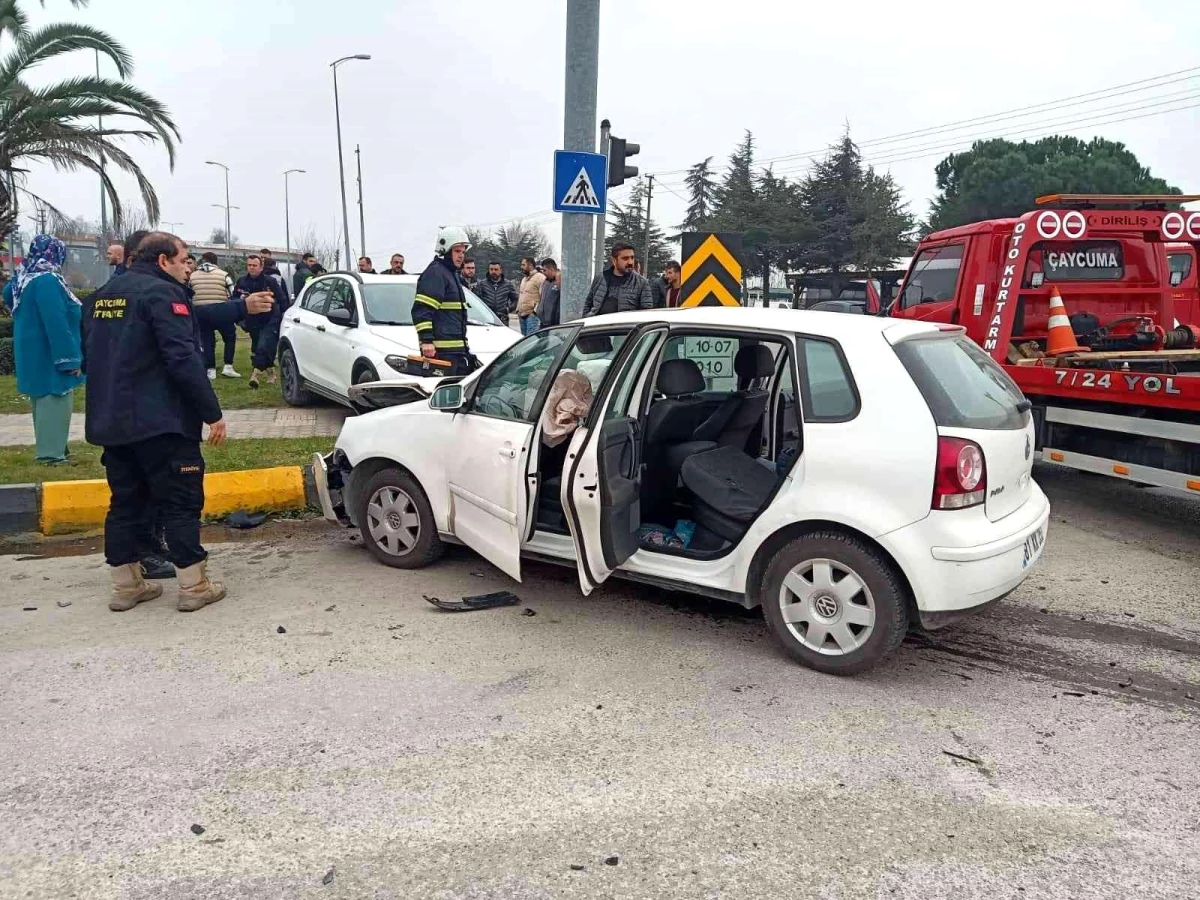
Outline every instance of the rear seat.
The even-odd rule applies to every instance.
[[[683,463],[682,478],[684,485],[692,492],[694,519],[701,526],[734,543],[740,541],[779,483],[777,475],[737,447],[721,447],[691,456]]]

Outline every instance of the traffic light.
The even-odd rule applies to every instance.
[[[626,165],[626,159],[638,154],[641,146],[611,135],[609,141],[608,172],[607,187],[615,187],[621,185],[626,179],[636,177],[639,173],[639,169],[635,166]]]

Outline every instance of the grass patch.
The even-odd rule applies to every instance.
[[[252,368],[250,360],[250,336],[238,329],[234,367],[243,377],[237,380],[218,376],[213,385],[223,409],[276,408],[285,406],[279,385],[264,384],[257,390],[251,389],[247,383]],[[15,376],[0,376],[0,414],[18,414],[30,412],[31,408],[27,397],[17,393]],[[84,412],[85,390],[81,388],[74,392],[74,412]],[[217,356],[220,371],[223,347],[218,337]]]
[[[299,438],[271,438],[230,440],[220,447],[202,446],[207,472],[232,471],[288,465],[302,465],[308,463],[315,452],[325,453],[332,449],[335,437],[303,437]],[[73,442],[69,445],[70,457],[66,464],[55,466],[34,463],[34,448],[30,446],[0,447],[0,483],[28,483],[105,478],[104,469],[100,462],[101,448],[81,442]]]

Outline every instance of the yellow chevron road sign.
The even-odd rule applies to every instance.
[[[683,233],[682,238],[683,259],[681,267],[681,307],[712,306],[716,305],[741,306],[741,290],[742,268],[739,258],[742,248],[742,234]]]

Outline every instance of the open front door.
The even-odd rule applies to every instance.
[[[563,478],[562,501],[576,549],[581,589],[586,596],[638,549],[637,532],[641,524],[640,501],[642,470],[642,440],[641,411],[645,380],[652,377],[654,352],[669,330],[665,323],[649,323],[638,328],[627,341],[597,397],[585,427],[575,437],[568,458],[569,477]]]
[[[457,413],[444,453],[450,499],[449,528],[457,538],[516,580],[521,580],[520,549],[530,513],[526,480],[535,425],[554,374],[578,330],[578,325],[543,330],[511,346],[480,374],[462,411]]]

